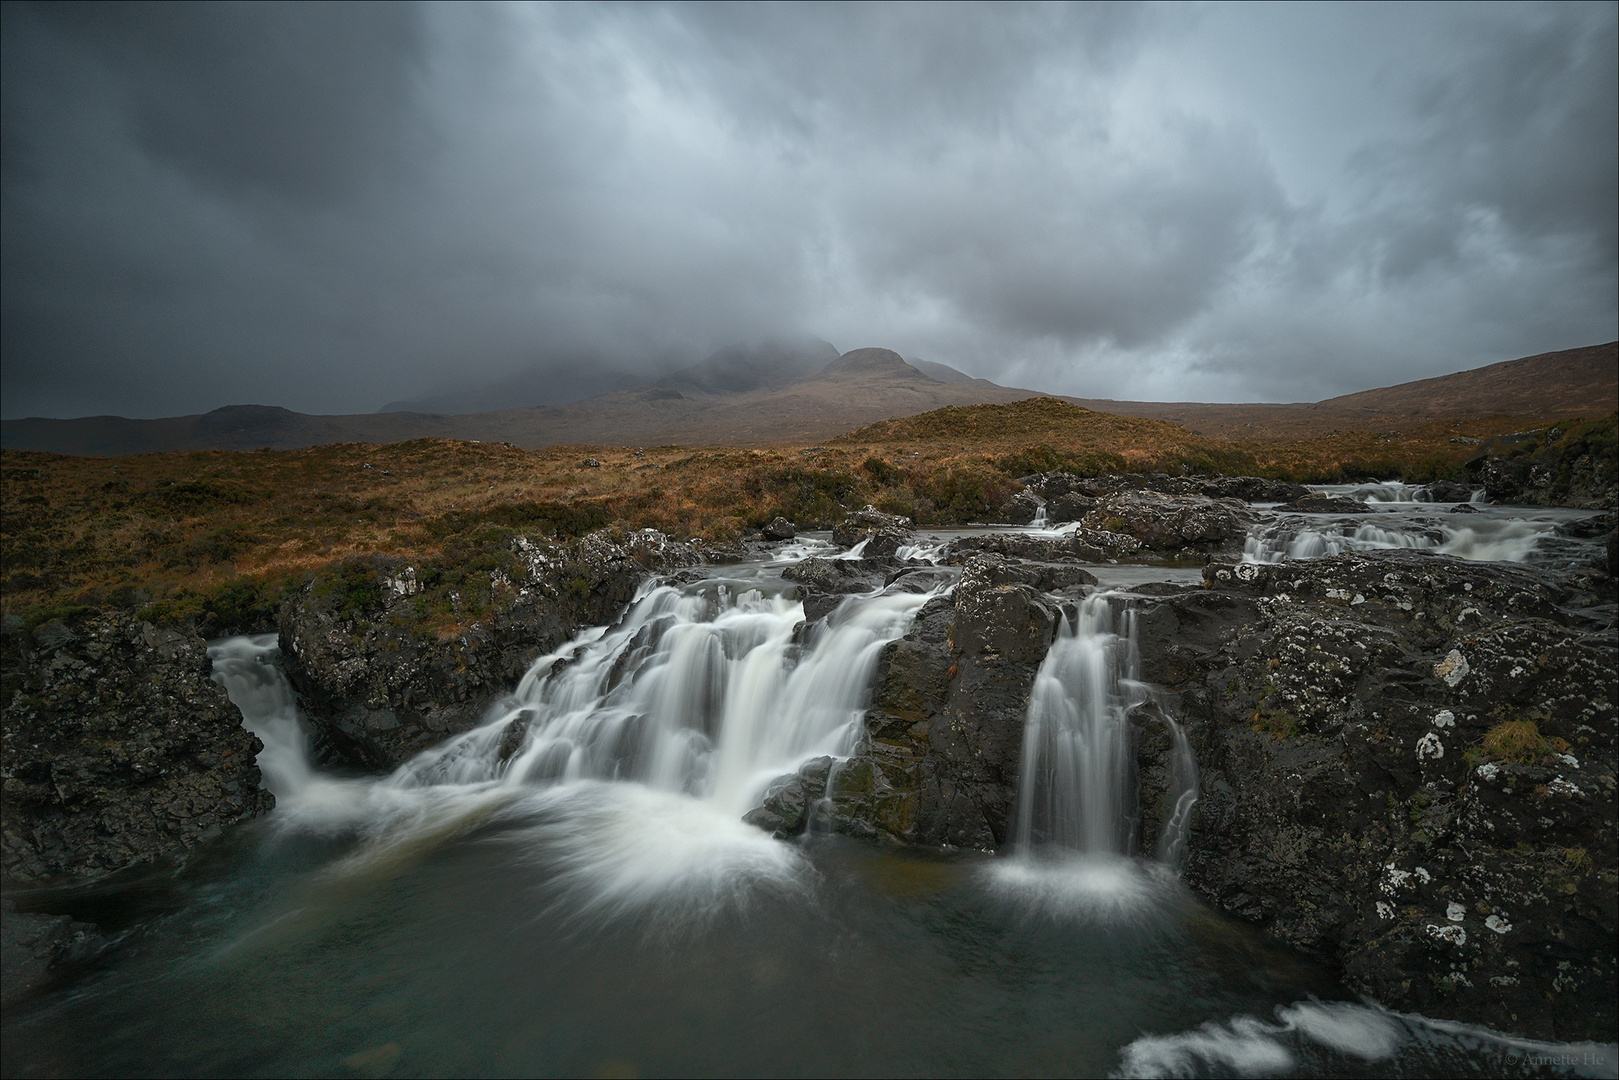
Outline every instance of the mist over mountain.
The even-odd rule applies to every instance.
[[[62,420],[35,418],[0,421],[0,446],[86,455],[119,455],[169,450],[291,448],[346,442],[389,443],[430,436],[531,446],[560,445],[766,445],[826,439],[881,420],[909,416],[950,405],[1000,404],[1048,395],[971,378],[941,365],[909,362],[891,349],[858,348],[819,364],[833,347],[822,341],[793,346],[737,346],[667,377],[565,404],[515,407],[464,414],[401,411],[350,415],[310,415],[265,405],[234,405],[199,415],[153,419],[106,416]],[[1219,404],[1063,399],[1101,412],[1168,420],[1213,438],[1308,438],[1336,430],[1386,429],[1444,419],[1506,415],[1528,418],[1591,416],[1619,407],[1619,342],[1601,345],[1543,354],[1314,403],[1276,404]]]

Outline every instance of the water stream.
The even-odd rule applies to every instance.
[[[890,850],[820,834],[782,843],[740,820],[770,783],[811,757],[848,754],[858,738],[875,660],[929,597],[909,592],[848,597],[824,625],[808,628],[778,574],[783,563],[832,549],[806,537],[765,562],[685,585],[649,585],[614,625],[591,629],[535,664],[481,723],[382,777],[338,777],[313,768],[295,698],[276,665],[275,635],[227,639],[210,647],[216,673],[265,747],[258,762],[278,809],[181,871],[124,885],[164,914],[73,988],[7,1013],[6,1075],[879,1074],[996,1075],[1500,1075],[1502,1047],[1539,1046],[1351,1001],[1325,971],[1200,905],[1175,879],[1198,784],[1187,740],[1138,674],[1131,596],[1105,588],[1070,604],[1030,697],[1013,844],[999,857]],[[1132,739],[1160,724],[1178,749],[1158,828],[1141,836]],[[1562,1073],[1612,1074],[1612,1048],[1554,1048],[1596,1056]],[[922,537],[916,551],[937,556],[943,542]]]

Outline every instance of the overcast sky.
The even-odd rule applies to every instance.
[[[486,382],[520,369],[660,371],[737,341],[809,333],[846,350],[876,344],[1012,385],[1085,396],[1166,400],[1310,400],[1617,337],[1616,4],[905,6],[5,4],[3,20],[3,415],[174,415],[251,401],[313,412],[360,412],[451,384]]]

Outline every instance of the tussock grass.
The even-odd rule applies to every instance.
[[[731,540],[780,514],[805,528],[826,527],[866,502],[930,525],[992,520],[1022,474],[1059,469],[1087,475],[1124,471],[1246,474],[1313,482],[1399,477],[1417,481],[1452,475],[1492,437],[1525,425],[1505,417],[1386,433],[1334,433],[1312,440],[1222,441],[1201,437],[1167,421],[1120,417],[1045,398],[1000,405],[954,407],[865,427],[819,447],[551,447],[532,451],[503,444],[426,439],[382,446],[346,444],[285,451],[163,453],[115,458],[78,457],[10,450],[0,453],[0,554],[3,558],[3,611],[31,623],[107,607],[138,608],[165,619],[203,618],[217,626],[264,624],[284,588],[319,570],[376,555],[447,565],[486,556],[516,532],[569,538],[608,525],[658,528],[676,536]],[[1578,429],[1579,439],[1611,438],[1612,420],[1605,429]]]

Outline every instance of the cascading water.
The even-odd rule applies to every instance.
[[[1026,722],[1012,856],[999,871],[1000,881],[1028,898],[1072,912],[1076,902],[1089,911],[1112,908],[1121,913],[1138,911],[1151,897],[1163,898],[1162,879],[1142,874],[1128,858],[1139,847],[1136,773],[1130,717],[1156,701],[1151,687],[1139,679],[1134,610],[1125,596],[1099,591],[1081,601],[1065,618],[1034,682]],[[1180,727],[1159,709],[1157,718],[1173,733],[1168,815],[1156,849],[1160,862],[1176,868],[1183,853],[1191,810],[1198,797],[1195,759]]]
[[[709,580],[686,587],[653,587],[612,628],[591,630],[532,665],[515,691],[487,722],[415,757],[384,779],[342,779],[312,772],[290,688],[272,662],[275,636],[228,639],[211,648],[216,674],[266,747],[259,760],[283,827],[356,830],[372,840],[367,858],[420,838],[443,837],[496,813],[535,822],[532,840],[564,866],[589,903],[627,905],[684,892],[699,909],[740,893],[746,881],[786,881],[798,868],[792,850],[740,820],[771,782],[813,756],[848,754],[860,733],[868,682],[883,644],[901,635],[928,595],[909,593],[850,597],[802,643],[794,641],[803,605],[740,583]]]
[[[295,799],[309,787],[313,777],[307,751],[307,740],[298,717],[293,690],[273,661],[278,649],[278,636],[272,633],[223,639],[208,646],[208,654],[213,666],[213,679],[223,686],[244,717],[244,726],[261,740],[264,747],[257,759],[265,787],[281,802]]]
[[[1135,778],[1128,721],[1130,711],[1148,700],[1147,688],[1132,676],[1135,671],[1133,610],[1122,612],[1123,633],[1115,633],[1111,594],[1098,592],[1080,602],[1078,609],[1064,621],[1036,677],[1031,694],[1024,736],[1015,846],[1019,853],[1035,853],[1044,849],[1100,855],[1128,855],[1133,847]]]
[[[1338,522],[1318,526],[1306,524],[1305,519],[1289,517],[1256,525],[1244,542],[1244,562],[1278,563],[1288,559],[1322,558],[1350,551],[1419,549],[1476,561],[1524,561],[1534,557],[1545,540],[1555,532],[1555,523],[1522,520],[1480,521],[1461,526],[1439,522],[1403,521],[1391,514],[1376,522]]]

